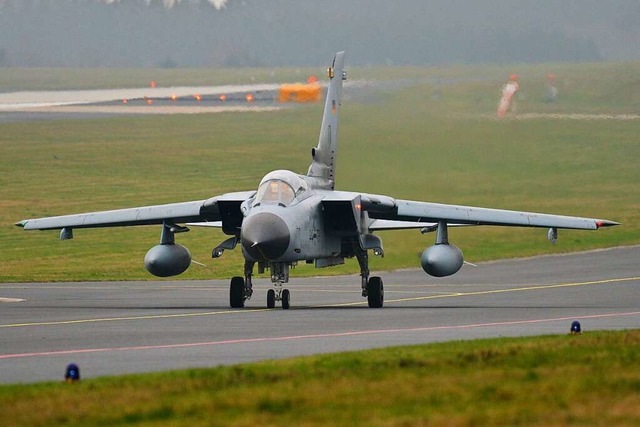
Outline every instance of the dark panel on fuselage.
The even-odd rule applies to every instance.
[[[359,234],[359,212],[354,205],[360,202],[355,199],[349,201],[339,200],[341,201],[324,200],[322,201],[325,232],[337,235],[355,235]]]
[[[240,208],[242,202],[238,201],[218,201],[217,204],[219,210],[222,223],[222,229],[225,234],[230,235],[239,236],[243,219],[243,216]]]

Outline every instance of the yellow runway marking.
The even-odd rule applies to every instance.
[[[492,294],[527,291],[542,290],[560,288],[593,285],[598,285],[616,283],[640,280],[640,277],[630,277],[628,278],[623,278],[607,279],[596,281],[592,281],[543,285],[535,285],[524,287],[490,290],[484,291],[464,292],[462,293],[458,292],[440,295],[433,295],[420,297],[404,298],[385,301],[386,302],[399,302],[414,301],[430,299],[457,297],[471,296]]]
[[[385,304],[390,303],[416,301],[432,299],[447,298],[470,296],[516,292],[540,290],[569,287],[593,285],[598,285],[616,283],[634,281],[640,281],[640,277],[617,278],[594,281],[555,284],[545,285],[533,285],[524,287],[467,292],[454,292],[435,295],[416,297],[392,299],[385,299]],[[360,302],[356,302],[328,305],[324,307],[338,307],[362,305],[367,304],[366,300]]]
[[[83,319],[63,321],[40,322],[13,324],[8,324],[0,325],[0,328],[10,328],[34,326],[42,326],[65,325],[93,323],[117,321],[138,320],[164,319],[171,318],[177,318],[198,317],[231,314],[244,314],[263,311],[269,311],[275,309],[250,309],[252,308],[243,311],[239,310],[218,311],[212,312],[186,313],[174,314],[141,316],[123,317],[105,318]]]

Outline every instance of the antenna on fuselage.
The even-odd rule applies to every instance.
[[[318,143],[316,147],[312,148],[312,162],[308,171],[308,176],[319,177],[330,181],[330,186],[333,191],[335,184],[335,165],[337,150],[337,141],[338,119],[342,95],[342,83],[346,78],[346,74],[344,70],[344,51],[336,53],[332,65],[326,72],[330,80],[327,92],[323,116]]]

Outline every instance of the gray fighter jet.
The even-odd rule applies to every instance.
[[[374,231],[413,228],[436,233],[435,244],[425,249],[420,259],[425,273],[438,277],[453,275],[464,263],[462,252],[448,241],[448,225],[487,225],[549,228],[548,239],[555,241],[558,229],[581,229],[592,230],[618,224],[607,220],[451,205],[395,199],[389,196],[335,190],[338,120],[342,95],[342,83],[346,78],[344,67],[344,52],[337,52],[328,71],[329,82],[318,144],[311,151],[312,161],[306,176],[285,170],[270,171],[260,182],[257,190],[229,193],[198,201],[24,220],[16,224],[27,230],[61,229],[60,239],[72,239],[74,229],[158,224],[162,226],[160,244],[150,249],[145,257],[145,267],[153,275],[165,277],[181,274],[191,265],[191,255],[185,247],[175,242],[175,234],[189,231],[187,225],[206,225],[219,227],[230,237],[212,250],[214,259],[240,244],[244,260],[244,274],[230,279],[230,306],[241,309],[252,295],[252,276],[257,263],[258,274],[269,269],[274,287],[267,292],[267,307],[273,308],[278,300],[285,310],[290,307],[290,292],[282,286],[288,282],[290,268],[299,262],[314,263],[317,268],[343,264],[346,258],[356,258],[360,268],[362,296],[367,298],[369,307],[378,308],[383,306],[384,296],[383,280],[379,277],[370,275],[368,255],[384,256],[383,243]]]

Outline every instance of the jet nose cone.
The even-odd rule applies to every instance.
[[[257,260],[275,260],[282,256],[288,248],[290,241],[290,234],[287,225],[283,219],[277,215],[267,212],[261,212],[250,216],[245,219],[242,225],[241,238],[243,249],[252,257]]]

